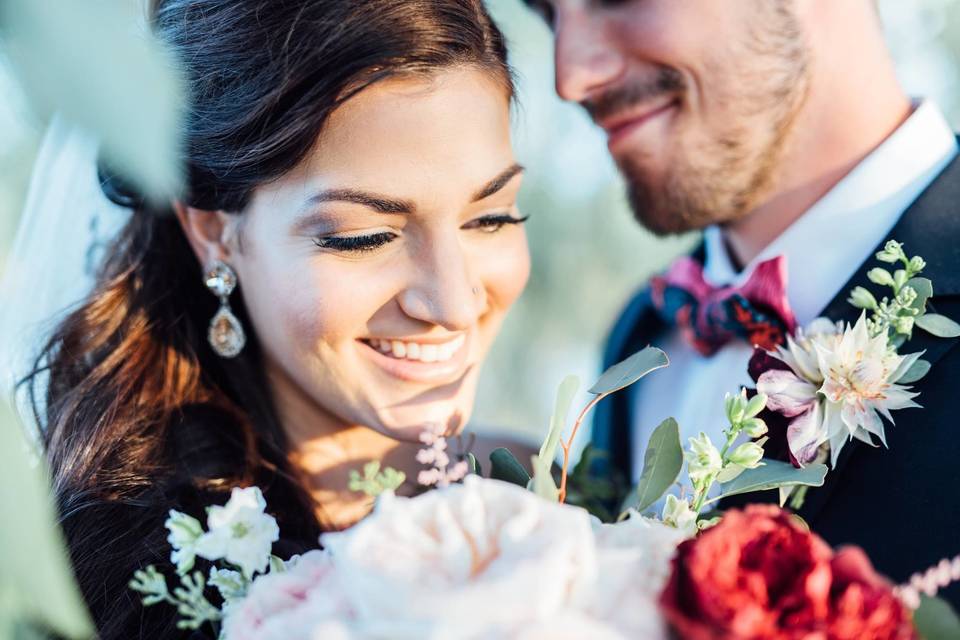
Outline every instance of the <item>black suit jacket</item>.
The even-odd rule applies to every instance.
[[[946,557],[960,555],[960,356],[959,339],[938,339],[917,329],[903,352],[927,351],[923,357],[933,365],[928,375],[913,387],[923,408],[894,412],[895,426],[886,426],[889,449],[872,447],[855,440],[847,444],[823,487],[811,489],[800,513],[831,545],[854,544],[863,547],[879,570],[898,583]],[[928,309],[960,321],[960,159],[955,159],[904,213],[877,251],[889,238],[903,242],[908,255],[921,255],[928,263],[922,275],[933,280],[934,294]],[[604,356],[606,367],[650,344],[655,346],[665,338],[667,328],[653,310],[648,290],[642,291],[632,299],[612,331]],[[594,445],[608,453],[610,462],[629,476],[632,466],[643,462],[632,460],[631,426],[635,394],[629,391],[618,394],[598,406],[594,424]],[[853,286],[861,285],[878,292],[865,276],[868,269],[877,265],[872,253],[821,314],[835,320],[855,321],[860,312],[846,301]],[[956,585],[941,593],[956,607],[960,607],[960,588]],[[776,492],[749,495],[749,502],[776,501]],[[841,234],[857,234],[856,228],[834,230]],[[696,393],[696,389],[677,389],[677,393]],[[700,400],[721,403],[721,398]]]

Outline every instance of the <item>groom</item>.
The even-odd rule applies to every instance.
[[[607,133],[609,150],[626,179],[631,206],[639,222],[657,235],[703,230],[703,241],[692,256],[708,285],[745,285],[754,277],[776,287],[778,275],[785,275],[786,308],[801,326],[821,315],[854,322],[860,313],[845,301],[854,285],[873,287],[864,277],[876,251],[891,237],[903,242],[908,254],[926,258],[937,312],[960,320],[960,166],[956,136],[933,101],[907,97],[897,80],[873,0],[820,1],[816,0],[643,0],[607,2],[588,0],[529,0],[555,32],[556,89],[563,98],[580,104]],[[918,331],[902,352],[924,351],[934,368],[915,388],[923,408],[897,412],[897,426],[887,426],[889,449],[850,442],[823,487],[811,490],[801,513],[830,543],[862,545],[882,572],[899,581],[947,556],[960,555],[960,392],[960,352],[956,340],[936,339]],[[631,300],[612,331],[604,359],[607,366],[650,344],[665,349],[673,364],[600,407],[593,439],[634,482],[640,474],[646,440],[659,421],[673,415],[681,425],[683,440],[702,430],[720,441],[724,394],[752,384],[746,370],[752,347],[747,341],[677,328],[659,297],[646,288]],[[755,274],[755,266],[783,254],[787,270]],[[772,309],[761,304],[754,311],[765,319]],[[945,592],[957,604],[960,589]]]

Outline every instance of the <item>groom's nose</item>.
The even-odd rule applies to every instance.
[[[615,82],[624,74],[626,65],[624,57],[615,44],[614,35],[608,25],[609,21],[602,13],[587,7],[565,6],[557,9],[554,25],[555,37],[555,58],[556,92],[567,101],[580,102],[604,90],[608,85]]]

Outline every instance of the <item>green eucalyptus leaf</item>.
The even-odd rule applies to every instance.
[[[927,301],[933,296],[933,288],[932,281],[927,278],[920,277],[916,277],[907,281],[906,285],[912,288],[917,294],[917,298],[911,306],[923,312],[926,306]]]
[[[663,351],[654,347],[647,347],[623,361],[614,365],[605,371],[597,382],[589,389],[589,393],[596,395],[605,395],[615,392],[631,385],[653,371],[669,365],[669,359]]]
[[[951,338],[960,337],[960,325],[945,316],[938,314],[926,314],[916,318],[916,325],[922,329],[935,336],[943,338]]]
[[[568,376],[563,379],[558,389],[554,410],[551,419],[549,432],[539,452],[539,457],[553,461],[556,456],[556,451],[564,428],[566,424],[571,404],[579,387],[579,379],[575,376]]]
[[[960,618],[950,604],[940,598],[921,595],[921,605],[914,613],[914,624],[921,637],[925,640],[954,640],[960,637]]]
[[[531,478],[527,471],[510,451],[505,448],[501,447],[496,449],[490,454],[491,470],[490,478],[504,481],[524,487],[527,486]]]
[[[99,138],[111,166],[138,185],[147,195],[161,201],[178,194],[183,181],[180,153],[179,123],[183,100],[183,82],[177,67],[149,31],[142,13],[144,3],[115,0],[86,0],[82,2],[61,2],[57,0],[6,0],[0,3],[0,25],[4,26],[2,43],[21,83],[36,110],[44,117],[57,113]]]
[[[931,363],[925,360],[917,359],[897,381],[898,384],[911,384],[917,382],[927,375],[931,368]]]
[[[478,476],[482,476],[482,468],[479,462],[476,457],[473,453],[467,453],[466,458],[469,466],[470,472]]]
[[[780,461],[765,459],[763,466],[746,470],[731,482],[721,485],[722,498],[741,494],[778,488],[786,486],[804,485],[809,486],[822,486],[827,472],[827,467],[822,464],[812,464],[802,468],[795,468],[792,464]]]
[[[533,478],[526,484],[527,488],[539,496],[551,502],[557,502],[559,499],[559,490],[553,477],[551,472],[552,468],[552,460],[533,455],[531,458],[534,474]]]
[[[634,491],[635,502],[631,506],[641,512],[659,500],[664,494],[677,480],[682,470],[683,454],[678,424],[672,417],[661,423],[654,431],[649,439],[644,457],[643,469],[637,486]]]
[[[5,403],[0,402],[0,523],[0,567],[0,606],[16,621],[37,623],[69,638],[93,638],[94,629],[88,617],[84,603],[75,585],[69,560],[57,522],[44,465],[32,462],[22,428]]]

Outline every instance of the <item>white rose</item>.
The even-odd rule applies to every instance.
[[[310,551],[288,565],[285,571],[258,576],[253,582],[246,597],[236,602],[227,610],[223,628],[225,640],[312,640],[316,638],[346,639],[356,637],[349,626],[354,614],[342,596],[342,590],[330,555],[323,551]]]
[[[682,531],[658,521],[634,515],[617,524],[595,525],[598,565],[601,578],[584,607],[588,614],[609,624],[628,637],[655,640],[668,638],[669,634],[657,603],[671,571],[671,562],[678,544],[688,537]]]
[[[512,640],[633,640],[630,636],[625,635],[608,624],[577,611],[568,611],[552,618],[514,631],[507,636]],[[640,639],[648,636],[635,636]]]
[[[555,617],[568,608],[581,593],[594,587],[596,575],[596,559],[589,515],[581,509],[548,502],[517,486],[470,475],[462,485],[454,485],[409,499],[386,494],[379,500],[372,515],[350,530],[322,535],[321,542],[333,555],[345,591],[358,614],[359,627],[372,638],[389,630],[389,637],[436,637],[477,638],[498,635],[505,638],[507,630]]]

